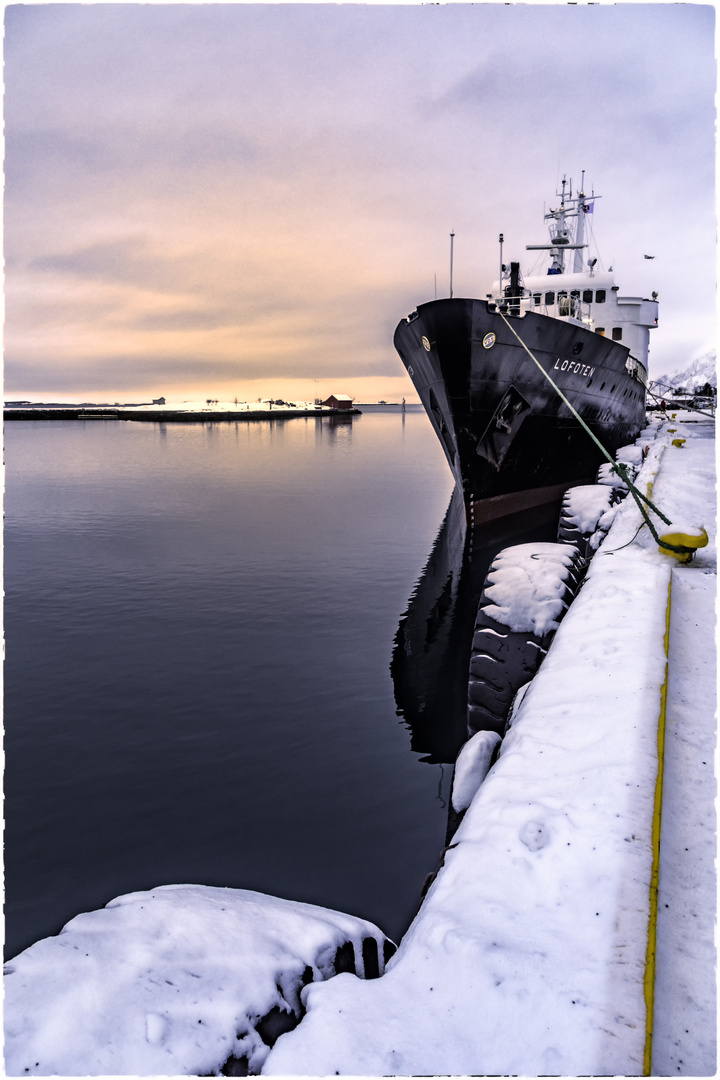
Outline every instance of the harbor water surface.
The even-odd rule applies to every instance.
[[[68,919],[124,893],[168,883],[199,883],[249,888],[367,916],[397,939],[414,915],[423,879],[435,866],[444,841],[450,768],[421,761],[396,706],[389,666],[400,619],[432,546],[451,494],[452,478],[421,407],[370,409],[355,418],[181,425],[90,422],[15,423],[6,427],[6,956],[59,929]]]
[[[361,416],[182,425],[109,421],[16,422],[6,426],[6,957],[59,930],[70,918],[128,892],[177,882],[248,888],[366,916],[397,941],[417,910],[424,879],[436,868],[446,837],[453,760],[464,738],[469,653],[476,600],[491,555],[506,543],[553,537],[538,520],[531,533],[491,529],[469,563],[457,542],[463,502],[455,495],[439,536],[454,482],[422,407],[366,407]]]

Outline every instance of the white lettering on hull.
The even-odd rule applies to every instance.
[[[561,361],[559,357],[554,364],[554,370],[567,371],[574,374],[578,374],[589,378],[593,376],[595,371],[595,367],[567,360]]]

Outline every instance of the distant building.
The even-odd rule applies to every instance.
[[[163,405],[167,402],[166,401],[164,397],[159,397],[161,398],[153,399],[152,404],[155,405]]]
[[[322,405],[336,409],[351,409],[353,406],[353,399],[346,395],[332,395],[322,402]]]

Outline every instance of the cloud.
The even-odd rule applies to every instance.
[[[515,255],[542,238],[542,206],[565,167],[577,183],[581,167],[602,194],[595,227],[604,260],[633,273],[633,253],[665,245],[647,280],[662,296],[661,325],[691,318],[706,327],[714,311],[714,154],[712,9],[691,5],[135,5],[14,5],[6,10],[6,337],[8,390],[26,368],[55,386],[147,377],[148,370],[186,381],[194,363],[203,377],[302,377],[317,370],[389,378],[401,368],[390,343],[397,319],[447,285],[450,228],[455,228],[455,292],[482,296],[495,273],[497,232],[503,230]],[[688,221],[692,222],[697,268],[689,312],[685,286]]]

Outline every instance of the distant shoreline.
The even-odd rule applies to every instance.
[[[355,407],[341,409],[319,406],[298,408],[290,407],[227,409],[184,409],[180,407],[126,406],[73,406],[50,403],[33,405],[7,403],[4,408],[4,419],[9,421],[104,420],[180,422],[200,422],[274,420],[304,417],[346,417],[360,414],[360,410]]]

